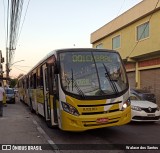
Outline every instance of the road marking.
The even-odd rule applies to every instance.
[[[37,122],[37,120],[36,122],[33,118],[32,120],[35,125],[36,125],[37,129],[39,132],[40,133],[41,133],[44,138],[45,138],[52,148],[53,148],[54,152],[58,153],[62,153],[61,152],[58,147],[51,139],[46,133],[40,126]]]

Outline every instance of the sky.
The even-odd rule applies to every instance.
[[[14,56],[11,68],[10,75],[12,78],[16,78],[20,74],[25,74],[37,63],[47,54],[51,51],[55,49],[66,48],[89,48],[93,46],[90,43],[90,37],[91,33],[95,31],[115,18],[143,0],[24,0],[24,2],[20,26],[21,30]],[[2,50],[2,54],[6,61],[6,28],[7,20],[6,22],[7,7],[6,0],[0,0],[0,50]],[[5,62],[3,65],[4,72],[5,70]],[[28,10],[27,7],[28,1],[29,3]],[[27,14],[25,14],[27,8]]]

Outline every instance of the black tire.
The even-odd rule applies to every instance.
[[[50,128],[54,127],[51,125],[51,120],[47,120],[46,123],[49,128]]]
[[[47,126],[50,128],[54,129],[58,128],[58,125],[51,125],[51,120],[47,120],[49,121],[46,121]]]
[[[34,113],[34,110],[32,104],[31,97],[30,100],[30,107],[29,105],[31,113]]]

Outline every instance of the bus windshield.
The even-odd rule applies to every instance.
[[[128,84],[124,68],[122,64],[121,59],[118,53],[114,52],[100,51],[89,51],[77,52],[72,51],[74,52],[64,52],[60,53],[59,57],[60,61],[60,76],[62,85],[62,89],[67,92],[73,94],[87,97],[88,96],[92,96],[111,95],[119,93],[127,89],[128,88]]]

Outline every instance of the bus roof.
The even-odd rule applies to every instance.
[[[92,50],[97,51],[101,51],[114,52],[119,53],[117,51],[113,50],[103,49],[89,48],[67,48],[63,49],[60,49],[54,50],[50,52],[36,64],[29,72],[26,73],[29,74],[31,72],[37,67],[49,58],[53,55],[55,55],[60,52],[69,51],[67,52],[74,51],[76,52],[77,50],[77,52],[80,51],[84,50],[85,51],[94,51]]]

